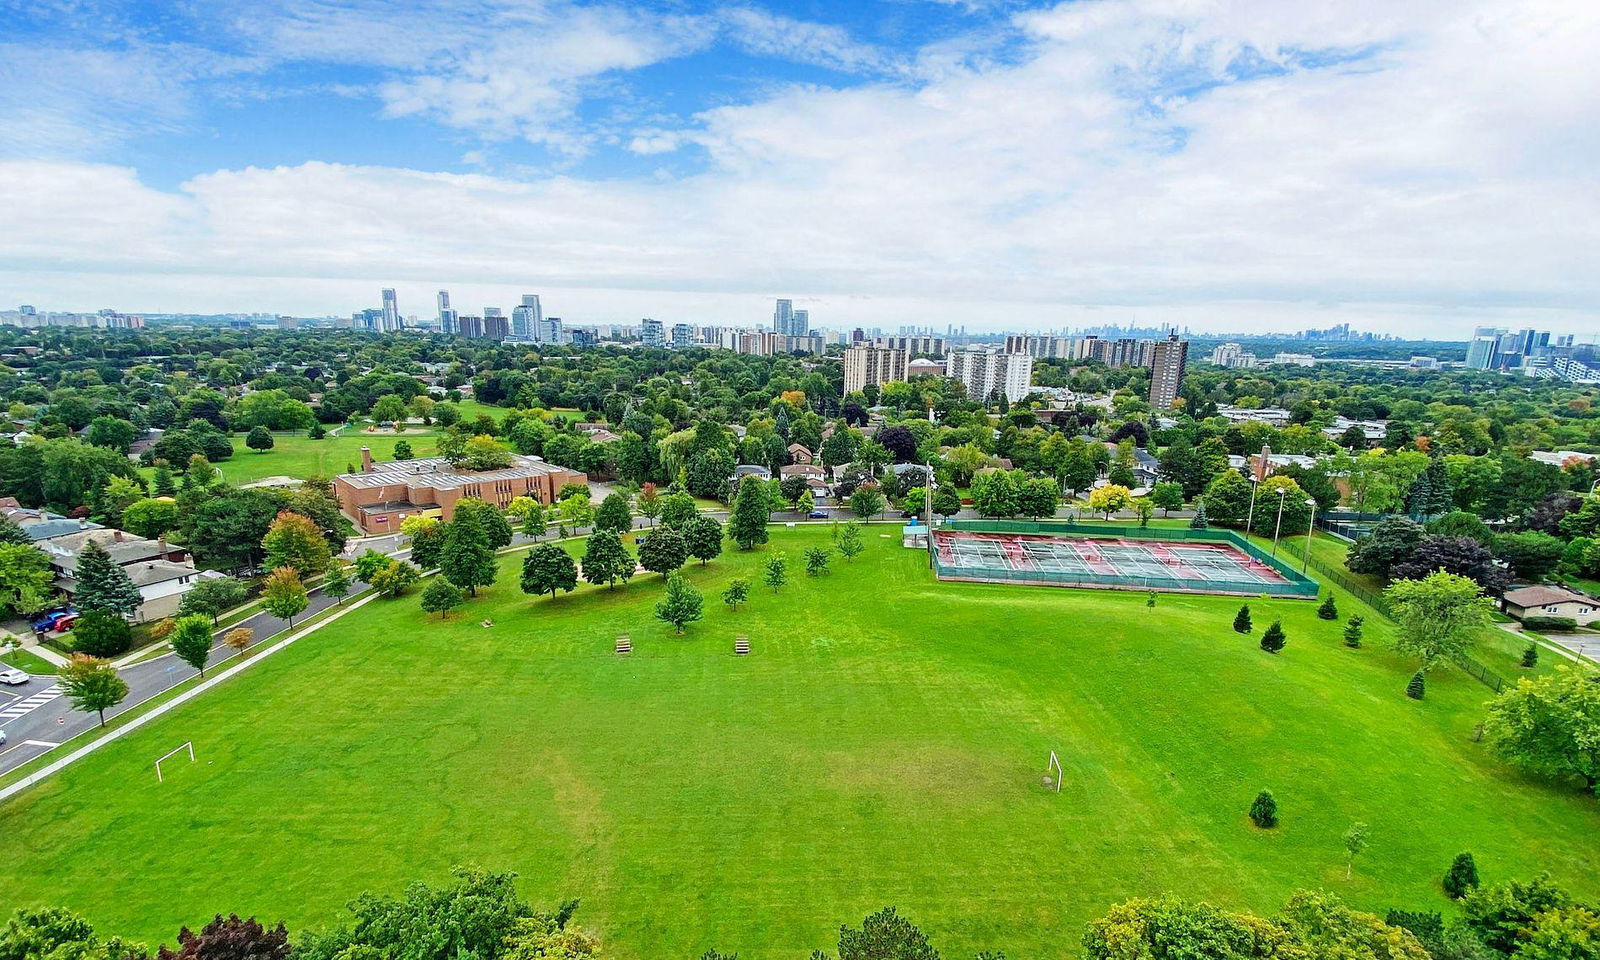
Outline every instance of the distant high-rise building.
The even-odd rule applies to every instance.
[[[1171,409],[1177,400],[1186,370],[1188,341],[1179,339],[1175,331],[1164,341],[1157,341],[1154,345],[1151,361],[1151,386],[1150,401],[1152,408],[1159,410]]]
[[[694,343],[694,328],[688,323],[677,323],[672,327],[670,345],[673,349],[682,349],[692,347]]]
[[[1488,370],[1497,367],[1500,353],[1500,339],[1506,331],[1487,327],[1475,328],[1472,338],[1468,344],[1466,364],[1469,369]]]
[[[449,291],[441,289],[436,296],[438,320],[442,332],[446,334],[453,334],[457,332],[457,314],[451,307]]]
[[[381,326],[382,332],[394,332],[403,329],[403,323],[398,308],[396,290],[392,288],[383,288],[382,293],[382,301]]]
[[[809,311],[805,309],[794,310],[790,321],[790,329],[786,331],[778,331],[794,337],[803,337],[809,335]]]
[[[665,347],[665,331],[661,321],[648,318],[641,320],[639,331],[640,341],[643,346],[650,347]]]
[[[1033,358],[1025,353],[1006,353],[992,347],[970,346],[964,349],[950,352],[947,362],[947,376],[962,381],[970,399],[985,403],[1000,395],[1012,404],[1024,399],[1030,391]]]
[[[487,339],[497,341],[504,341],[510,337],[510,325],[500,308],[485,308],[483,319],[483,336]]]
[[[467,316],[458,316],[457,321],[459,335],[469,338],[482,339],[485,335],[485,322],[483,316],[469,315]]]
[[[881,348],[863,343],[856,343],[846,350],[843,357],[844,389],[845,394],[862,392],[869,383],[879,385],[890,382],[907,380],[907,351]]]
[[[533,294],[524,294],[521,298],[521,304],[512,310],[512,333],[517,339],[544,342],[542,338],[545,331],[544,317],[539,295]]]
[[[900,335],[898,336],[884,336],[875,338],[874,345],[880,348],[902,350],[911,355],[920,354],[942,356],[947,352],[946,341],[941,337],[926,335]]]
[[[776,299],[773,320],[773,329],[776,333],[788,335],[791,331],[794,313],[792,299]]]

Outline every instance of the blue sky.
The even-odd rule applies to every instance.
[[[1600,212],[1594,156],[1600,155],[1600,12],[1561,0],[1355,0],[1326,6],[1250,0],[672,2],[291,0],[154,3],[0,1],[0,203],[30,227],[0,239],[0,300],[73,308],[349,313],[392,284],[415,313],[444,285],[473,307],[534,289],[579,323],[661,317],[730,323],[759,321],[780,294],[808,303],[821,323],[963,322],[972,327],[1054,327],[1121,319],[1227,329],[1287,329],[1341,322],[1460,335],[1477,323],[1530,323],[1600,333],[1600,281],[1590,259]]]

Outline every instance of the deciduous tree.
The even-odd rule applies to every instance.
[[[169,641],[175,654],[182,660],[199,671],[202,678],[213,647],[213,638],[210,620],[203,615],[187,615],[176,619]]]
[[[460,589],[442,576],[436,576],[430,580],[429,584],[422,592],[420,600],[421,609],[427,613],[439,613],[442,620],[447,618],[449,611],[463,603],[463,595]]]
[[[295,617],[304,611],[309,605],[308,593],[299,574],[292,566],[274,568],[263,581],[262,608],[275,617],[285,620],[292,629]]]
[[[101,727],[105,727],[105,711],[121,703],[129,693],[129,688],[109,660],[82,654],[74,654],[66,667],[61,670],[58,678],[64,692],[75,708],[82,711],[97,713]]]
[[[684,626],[691,622],[701,619],[703,608],[703,597],[681,574],[674,573],[667,577],[665,597],[656,605],[655,612],[657,618],[673,625],[677,634],[681,634]]]
[[[1600,682],[1596,682],[1592,674],[1563,665],[1545,676],[1521,678],[1515,685],[1503,691],[1491,704],[1484,732],[1499,755],[1522,768],[1546,776],[1571,776],[1582,780],[1590,792],[1600,794]]]
[[[545,544],[533,548],[524,559],[520,580],[520,586],[523,592],[536,595],[549,593],[553,599],[559,589],[570,593],[577,585],[577,567],[571,556],[554,544]]]
[[[593,584],[606,584],[610,589],[619,580],[626,582],[634,574],[636,567],[635,559],[627,549],[618,533],[612,530],[597,530],[588,538],[581,566],[583,580]]]

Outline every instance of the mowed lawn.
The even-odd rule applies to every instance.
[[[510,556],[499,583],[445,622],[420,614],[416,596],[372,603],[0,808],[11,852],[0,860],[0,909],[50,902],[84,912],[105,929],[156,942],[229,910],[304,927],[331,923],[361,890],[397,891],[412,878],[439,880],[458,862],[516,871],[535,902],[582,897],[578,918],[621,960],[693,958],[711,946],[749,958],[798,957],[833,942],[837,926],[891,903],[923,925],[947,957],[1000,948],[1013,957],[1073,956],[1083,923],[1122,898],[1167,892],[1270,911],[1298,887],[1327,887],[1374,911],[1397,905],[1450,911],[1437,882],[1453,855],[1471,849],[1488,881],[1548,871],[1582,896],[1600,895],[1600,805],[1574,788],[1519,777],[1471,740],[1488,691],[1460,673],[1441,670],[1421,703],[1401,695],[1412,666],[1386,652],[1374,617],[1366,649],[1349,651],[1307,601],[1255,601],[1256,637],[1231,632],[1236,599],[1163,595],[1150,611],[1142,594],[937,582],[889,524],[868,528],[866,554],[815,581],[799,570],[801,549],[828,537],[824,527],[774,531],[774,545],[689,570],[707,596],[707,616],[679,638],[650,615],[662,582],[650,574],[614,591],[585,587],[552,601],[521,595]],[[1244,813],[1260,788],[1274,789],[1284,818],[1279,830],[1256,831]],[[774,548],[787,551],[794,569],[781,595],[760,587],[758,565]],[[1347,883],[1341,836],[1355,819],[1370,824],[1371,845]],[[735,574],[757,581],[747,609],[730,614],[715,596]],[[1281,657],[1257,649],[1260,628],[1281,616],[1290,641]],[[199,762],[170,764],[158,785],[150,762],[191,739]],[[1050,749],[1067,765],[1059,795],[1040,786]],[[619,632],[633,636],[632,657],[611,653]],[[737,633],[751,637],[750,657],[730,653]]]
[[[395,443],[403,439],[412,445],[414,456],[433,456],[438,436],[433,428],[413,428],[401,433],[366,433],[362,427],[348,427],[338,435],[312,441],[304,431],[274,433],[275,446],[262,454],[245,446],[243,433],[232,436],[235,453],[230,459],[215,464],[226,482],[237,485],[275,476],[288,476],[302,479],[313,476],[329,477],[346,472],[352,466],[359,470],[361,462],[360,447],[369,446],[375,460],[392,460]]]

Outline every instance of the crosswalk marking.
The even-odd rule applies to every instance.
[[[60,685],[54,685],[25,699],[15,703],[0,712],[0,721],[15,719],[26,714],[59,696],[61,692]]]

